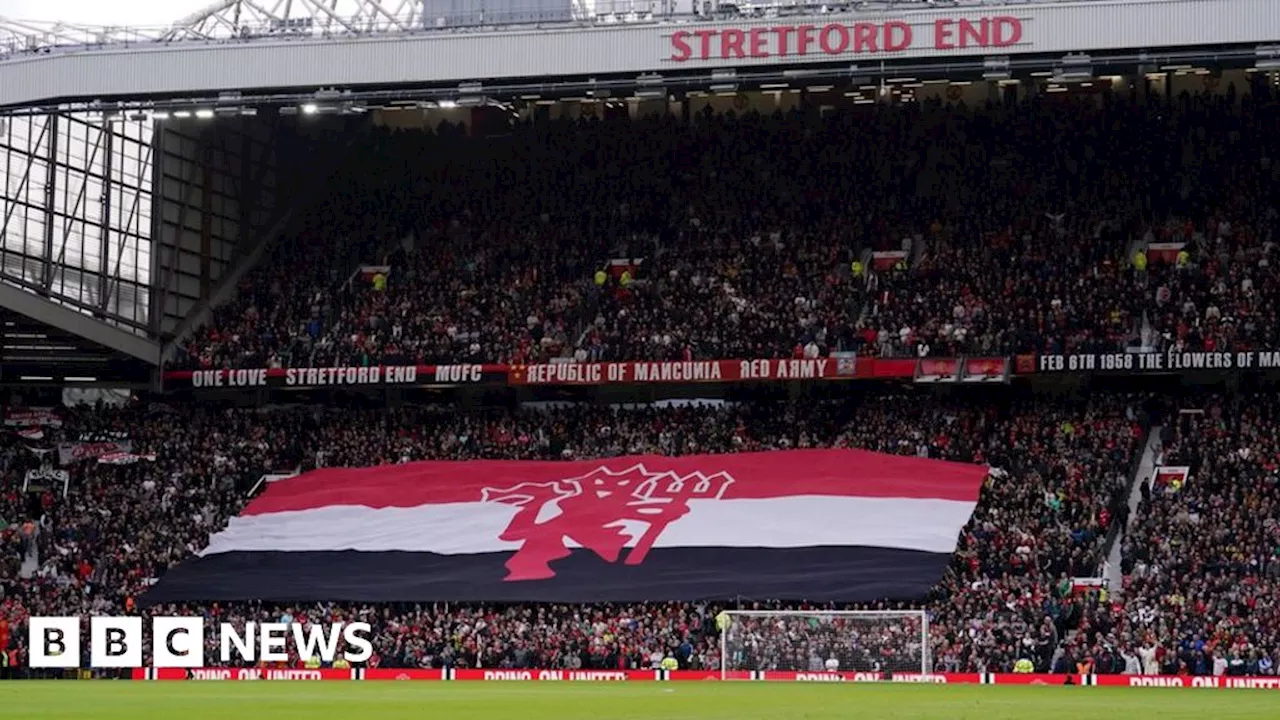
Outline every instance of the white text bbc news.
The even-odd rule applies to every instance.
[[[373,654],[371,625],[362,622],[319,624],[249,622],[242,627],[227,623],[216,624],[218,661],[223,664],[289,661],[291,656],[331,664],[340,658],[351,664],[367,661]],[[147,640],[141,617],[92,617],[90,621],[89,644],[89,668],[142,668]],[[206,624],[202,617],[154,617],[151,622],[149,667],[199,668],[206,666]],[[29,623],[30,668],[82,668],[81,621],[80,617],[32,617]]]

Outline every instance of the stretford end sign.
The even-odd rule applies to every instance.
[[[675,31],[670,37],[670,60],[679,63],[690,61],[778,58],[811,58],[825,56],[892,54],[923,48],[939,51],[1010,48],[1023,42],[1023,19],[1005,15],[975,18],[941,18],[926,24],[912,24],[902,21],[807,24],[782,24],[744,28],[708,28]]]

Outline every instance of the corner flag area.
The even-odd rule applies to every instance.
[[[754,683],[559,685],[512,683],[444,684],[403,682],[308,684],[281,682],[239,683],[34,682],[0,683],[0,705],[6,717],[52,720],[136,720],[140,718],[180,717],[184,720],[265,719],[349,720],[354,717],[374,717],[383,720],[446,718],[453,720],[588,720],[650,720],[657,717],[672,720],[830,720],[893,718],[920,720],[1051,720],[1087,717],[1158,717],[1165,720],[1214,718],[1220,720],[1275,717],[1277,695],[1267,690],[1220,692],[1175,689],[1041,686],[1025,687],[842,684],[804,686]]]

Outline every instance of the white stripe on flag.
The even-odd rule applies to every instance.
[[[948,553],[954,550],[958,534],[972,513],[974,503],[947,500],[834,496],[796,496],[770,499],[697,500],[689,502],[690,513],[667,527],[653,547],[756,547],[789,548],[824,546],[878,547]],[[204,555],[236,551],[304,551],[427,552],[450,555],[516,551],[520,544],[498,539],[518,511],[515,506],[494,502],[425,505],[409,508],[370,508],[362,506],[338,506],[233,518],[226,529],[213,537]],[[617,522],[632,537],[631,546],[643,532],[645,523]],[[544,509],[540,521],[547,520],[559,511]]]

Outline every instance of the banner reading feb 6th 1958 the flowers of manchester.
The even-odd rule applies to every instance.
[[[1018,374],[1039,373],[1130,373],[1139,374],[1182,373],[1202,371],[1215,372],[1267,371],[1280,368],[1280,351],[1173,351],[1137,353],[1130,352],[1029,355],[1019,356],[1016,364]]]

